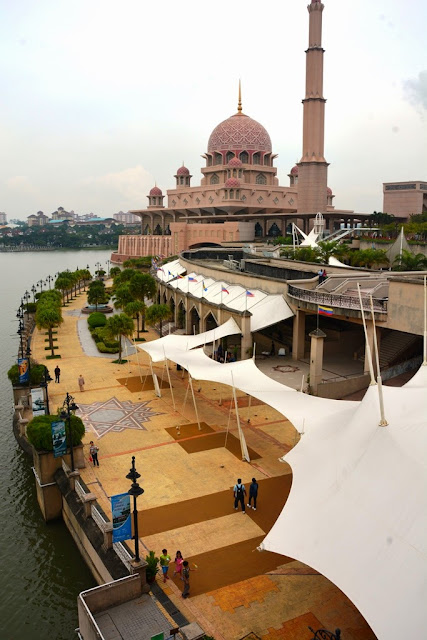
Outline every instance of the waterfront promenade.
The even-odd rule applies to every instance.
[[[238,393],[240,416],[251,456],[251,464],[241,461],[235,412],[231,402],[231,389],[223,385],[194,381],[197,410],[202,428],[200,432],[186,376],[169,363],[176,408],[167,384],[159,399],[152,389],[148,357],[142,352],[130,356],[127,364],[117,365],[109,358],[86,355],[84,337],[79,329],[79,309],[85,305],[84,294],[63,310],[64,320],[56,336],[60,360],[45,360],[45,336],[36,330],[32,342],[33,358],[48,365],[52,376],[57,363],[61,369],[60,383],[49,383],[51,413],[62,404],[67,391],[74,396],[86,426],[84,442],[86,468],[81,470],[82,478],[107,514],[111,515],[110,496],[127,491],[131,483],[126,478],[134,454],[144,493],[138,500],[141,555],[152,548],[158,556],[165,547],[172,557],[179,548],[192,567],[190,599],[181,599],[182,581],[173,578],[164,585],[160,575],[157,582],[189,621],[195,620],[216,640],[237,640],[253,632],[263,640],[308,640],[313,637],[308,627],[334,630],[339,627],[345,640],[373,640],[375,636],[351,602],[330,582],[311,568],[286,557],[256,550],[282,509],[291,486],[292,476],[289,466],[277,460],[297,442],[296,430],[282,415],[253,399],[250,407],[247,396]],[[248,488],[253,476],[260,483],[258,511],[246,508],[246,514],[234,510],[232,488],[239,477]],[[100,466],[94,468],[88,461],[90,439],[98,445]],[[160,364],[153,369],[166,382],[168,377]],[[85,391],[80,393],[77,380],[81,373],[85,380]],[[153,330],[144,335],[149,340],[157,338]],[[228,421],[231,430],[226,437]]]

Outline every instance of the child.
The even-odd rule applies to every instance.
[[[167,575],[170,561],[171,561],[171,557],[167,554],[167,549],[163,549],[162,551],[162,555],[160,555],[160,564],[162,569],[163,575],[163,582],[166,582],[167,579],[169,579],[169,576]]]
[[[181,551],[177,550],[175,560],[175,569],[173,575],[179,574],[179,575],[182,581],[182,575],[182,571],[184,559],[181,553]]]

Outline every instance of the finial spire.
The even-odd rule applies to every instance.
[[[242,109],[241,92],[241,81],[239,78],[239,82],[238,99],[238,106],[237,110],[240,115],[242,113]]]

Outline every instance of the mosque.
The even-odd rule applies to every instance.
[[[280,186],[274,164],[276,157],[269,134],[261,124],[243,113],[240,84],[236,113],[216,126],[209,137],[207,151],[201,156],[205,159],[200,186],[191,186],[192,176],[189,169],[183,165],[176,170],[175,187],[166,191],[167,207],[164,202],[165,196],[157,185],[152,188],[148,196],[148,207],[130,212],[141,218],[141,235],[120,237],[118,251],[112,255],[113,262],[119,263],[133,256],[155,255],[172,256],[186,249],[204,246],[220,246],[224,243],[243,242],[283,235],[293,221],[307,233],[317,212],[322,212],[331,233],[343,222],[352,226],[363,219],[363,214],[356,214],[352,211],[335,209],[333,202],[334,194],[327,184],[328,163],[324,156],[324,125],[326,100],[323,95],[323,76],[322,17],[324,6],[320,0],[312,0],[308,6],[309,18],[309,45],[306,51],[306,92],[303,101],[303,135],[301,160],[289,171],[289,186]]]

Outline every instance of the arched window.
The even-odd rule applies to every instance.
[[[234,153],[233,153],[229,151],[228,153],[227,151],[226,158],[226,163],[228,163],[231,159],[235,157]]]
[[[266,176],[263,174],[258,174],[256,177],[256,184],[260,185],[264,185],[267,183]]]
[[[222,159],[222,154],[218,153],[215,153],[215,165],[222,164],[222,163],[223,157]]]
[[[243,170],[241,169],[240,168],[238,172],[238,176],[240,179],[243,175]]]
[[[157,224],[154,230],[154,235],[162,235],[162,230],[160,224]]]
[[[219,178],[218,174],[214,173],[211,177],[210,179],[210,183],[211,185],[220,183],[219,182]]]
[[[232,173],[233,177],[237,177],[237,170],[235,169],[233,169]]]
[[[234,199],[234,189],[231,189],[229,193],[230,197],[230,199]]]
[[[266,166],[270,166],[270,157],[267,153],[265,156],[264,154],[264,165]]]
[[[282,234],[277,224],[275,223],[273,223],[269,230],[267,235],[271,237],[276,237]]]
[[[179,179],[181,186],[184,182],[184,179],[181,175],[180,177],[180,181]]]
[[[212,166],[212,157],[213,156],[209,155],[207,157],[207,167]]]
[[[243,164],[247,164],[249,161],[249,156],[247,152],[245,151],[240,154],[240,159]]]
[[[255,226],[255,237],[262,237],[263,233],[263,231],[262,227],[258,221]]]
[[[258,165],[261,164],[261,158],[260,153],[255,153],[252,157],[252,162],[254,165]]]
[[[225,190],[224,199],[228,199],[228,190]]]

